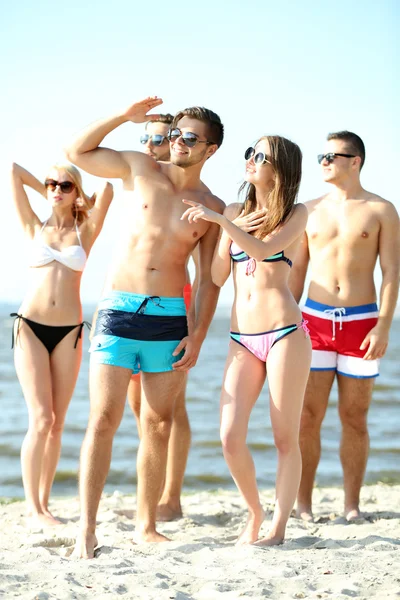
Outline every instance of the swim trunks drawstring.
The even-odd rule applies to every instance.
[[[150,299],[156,307],[165,308],[160,304],[161,300],[161,296],[149,296],[144,299],[137,310],[136,309],[136,314],[144,314],[147,305]]]
[[[342,328],[342,318],[344,314],[345,316],[346,310],[344,307],[334,307],[336,308],[328,309],[324,310],[324,312],[330,316],[332,320],[332,341],[333,341],[337,338],[335,337],[336,331],[336,318],[340,319],[339,320],[339,329],[341,332]]]

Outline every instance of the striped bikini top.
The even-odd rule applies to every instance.
[[[230,251],[230,256],[234,262],[248,262],[246,269],[246,275],[249,275],[253,273],[256,267],[256,260],[248,256],[235,242],[231,242]],[[283,261],[287,263],[292,268],[292,262],[289,258],[284,255],[284,251],[282,251],[262,260],[261,262],[274,262]]]
[[[79,230],[77,225],[75,222],[75,228],[79,243],[79,245],[74,245],[58,250],[55,249],[41,241],[41,235],[47,223],[47,220],[43,225],[39,234],[33,242],[33,248],[30,254],[30,267],[40,267],[50,263],[50,262],[57,261],[74,271],[83,271],[87,260],[87,255],[82,246]]]

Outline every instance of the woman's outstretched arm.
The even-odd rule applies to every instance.
[[[241,227],[229,220],[226,216],[218,214],[201,204],[186,200],[182,201],[191,206],[182,216],[181,219],[188,218],[189,222],[195,222],[199,219],[202,219],[219,224],[224,230],[231,240],[235,242],[247,255],[258,261],[261,261],[278,252],[284,250],[294,242],[304,231],[307,223],[308,215],[307,208],[302,204],[297,204],[288,220],[275,231],[262,240],[251,235]]]

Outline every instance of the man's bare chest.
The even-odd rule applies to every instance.
[[[209,224],[203,220],[196,223],[189,223],[187,219],[181,218],[189,206],[183,202],[183,198],[200,202],[199,196],[192,193],[171,193],[170,189],[161,186],[149,188],[143,186],[133,192],[125,192],[126,212],[129,216],[129,220],[136,233],[165,235],[173,235],[188,241],[198,239],[207,231]]]
[[[318,209],[310,214],[307,226],[307,233],[309,241],[309,245],[317,249],[322,249],[328,246],[334,246],[340,248],[354,248],[358,246],[375,246],[379,235],[380,225],[379,221],[375,214],[363,206],[357,208],[339,207],[335,210],[331,207],[328,209]]]

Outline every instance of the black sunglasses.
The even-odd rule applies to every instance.
[[[155,146],[161,146],[164,141],[166,137],[160,134],[155,134],[151,135],[145,134],[140,137],[140,143],[142,144],[146,144],[150,139],[150,143]]]
[[[262,152],[255,153],[255,149],[253,147],[249,147],[245,152],[244,156],[246,161],[250,160],[253,156],[254,158],[254,163],[257,164],[262,164],[267,163],[272,164],[270,158]]]
[[[318,162],[320,165],[324,159],[325,160],[330,164],[334,161],[337,156],[346,157],[355,157],[355,155],[341,153],[337,153],[329,152],[331,153],[324,154],[320,154],[317,156]]]
[[[174,142],[181,137],[184,143],[187,147],[192,148],[198,143],[212,144],[215,143],[205,140],[199,140],[197,135],[192,132],[181,132],[181,130],[177,128],[169,131],[168,134],[168,138],[170,142]]]
[[[69,181],[61,182],[51,179],[46,179],[44,184],[46,188],[47,189],[54,192],[57,187],[58,186],[63,193],[70,193],[77,187],[74,183]]]

